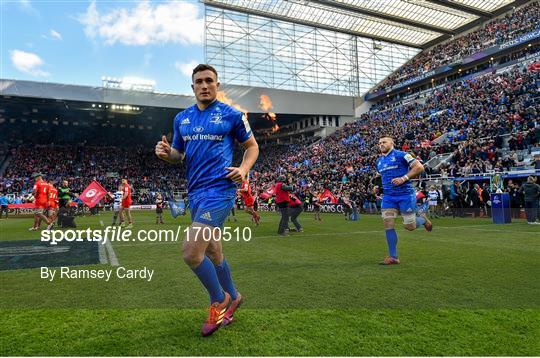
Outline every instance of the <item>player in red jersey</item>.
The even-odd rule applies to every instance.
[[[53,216],[54,216],[55,211],[58,206],[58,191],[56,187],[54,186],[53,182],[48,182],[49,187],[48,191],[49,191],[47,207],[48,212],[47,215],[49,218]]]
[[[49,192],[48,209],[48,213],[49,223],[47,227],[48,230],[52,229],[57,218],[58,214],[59,204],[58,193],[58,189],[54,186],[53,182],[49,182]]]
[[[122,190],[123,194],[121,206],[120,210],[120,214],[121,222],[124,218],[124,212],[125,212],[128,220],[128,224],[127,228],[133,228],[133,223],[130,208],[132,204],[132,188],[128,183],[127,179],[122,179]],[[122,222],[121,227],[125,225],[125,222],[123,222]]]
[[[34,175],[35,180],[36,180],[33,188],[34,204],[34,222],[33,227],[28,230],[31,231],[35,231],[39,229],[42,220],[49,224],[48,220],[46,216],[49,197],[49,185],[43,178],[42,174],[39,173]]]
[[[244,203],[245,211],[252,215],[253,220],[258,227],[260,219],[260,215],[255,211],[254,206],[255,202],[255,198],[252,194],[251,189],[249,182],[249,174],[246,180],[243,181],[241,188],[237,190],[242,196]]]

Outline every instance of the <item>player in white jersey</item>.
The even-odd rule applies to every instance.
[[[108,193],[108,194],[113,200],[113,206],[114,214],[113,219],[112,226],[116,225],[116,222],[120,211],[123,195],[122,186],[120,185],[117,190],[114,194]],[[120,222],[121,224],[124,220],[123,219],[123,215],[121,215],[120,218]]]
[[[431,185],[427,197],[428,195],[428,199],[429,211],[430,217],[434,218],[432,217],[438,218],[437,211],[437,206],[440,199],[438,190],[436,190],[435,186]]]

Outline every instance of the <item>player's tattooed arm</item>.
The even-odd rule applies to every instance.
[[[395,185],[401,185],[411,179],[417,178],[421,173],[425,170],[423,165],[417,160],[413,161],[415,162],[412,162],[408,173],[402,177],[394,178],[391,182]]]

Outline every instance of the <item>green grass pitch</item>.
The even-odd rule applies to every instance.
[[[386,254],[386,243],[380,217],[364,215],[357,222],[348,222],[338,214],[323,214],[323,222],[316,222],[310,213],[300,216],[305,231],[285,237],[275,235],[278,219],[276,213],[262,213],[262,226],[253,228],[247,214],[238,213],[239,223],[225,223],[233,227],[252,226],[252,239],[248,242],[226,242],[223,247],[237,286],[246,298],[233,324],[206,338],[199,337],[199,329],[206,317],[207,295],[193,273],[181,260],[181,242],[130,242],[113,244],[120,265],[129,268],[147,267],[155,270],[153,280],[57,280],[50,282],[40,278],[40,269],[0,270],[0,355],[226,355],[505,355],[540,356],[540,229],[522,221],[508,225],[492,225],[488,219],[436,219],[434,232],[398,230],[401,265],[384,267],[377,264]],[[0,240],[38,240],[40,233],[27,231],[32,219],[0,220]],[[166,225],[155,226],[153,213],[134,211],[135,229],[175,229],[188,224],[188,216],[176,220],[166,216]],[[78,228],[100,228],[99,220],[110,223],[111,213],[103,213],[98,216],[77,218]],[[112,268],[108,263],[90,268]]]

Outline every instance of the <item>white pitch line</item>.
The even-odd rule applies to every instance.
[[[104,245],[100,244],[102,243],[100,242],[97,243],[98,246],[99,260],[101,264],[105,264],[108,263],[108,259],[106,254],[106,250],[104,246]]]
[[[109,258],[109,260],[112,266],[119,266],[119,262],[116,255],[111,242],[108,239],[106,243],[107,244],[105,244]]]
[[[119,266],[119,262],[111,243],[108,239],[105,244],[103,246],[101,242],[97,242],[100,248],[100,250],[104,250],[100,247],[105,246],[108,255],[108,259],[110,262],[112,266]],[[103,221],[101,219],[100,222],[101,227],[105,226]],[[101,253],[100,255],[100,263],[101,261]],[[106,263],[107,261],[103,262]]]

